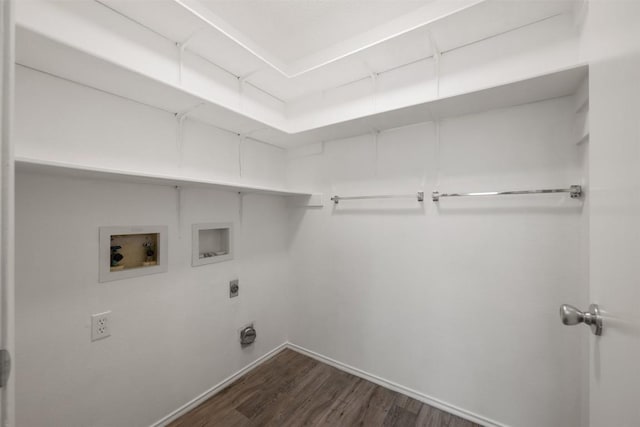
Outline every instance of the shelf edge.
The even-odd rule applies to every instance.
[[[194,187],[213,187],[227,191],[247,193],[260,193],[287,196],[312,196],[311,192],[294,191],[282,188],[245,185],[237,183],[200,179],[184,176],[174,176],[112,169],[87,165],[45,160],[16,156],[15,162],[16,172],[34,172],[47,174],[62,175],[83,178],[103,179],[159,185]]]

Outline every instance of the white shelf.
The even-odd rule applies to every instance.
[[[396,128],[445,118],[477,113],[490,110],[511,107],[575,94],[585,80],[588,73],[588,65],[581,65],[526,79],[480,89],[471,92],[452,95],[405,107],[378,113],[292,134],[285,134],[266,130],[259,134],[261,139],[266,139],[276,144],[285,145],[292,145],[347,138],[369,133],[372,129],[383,130]]]
[[[160,175],[130,171],[110,169],[74,164],[48,161],[21,157],[15,159],[16,165],[16,171],[65,176],[78,178],[101,179],[136,183],[171,186],[189,187],[212,188],[227,191],[247,193],[257,193],[287,196],[311,196],[311,193],[290,190],[281,188],[246,185],[228,182],[198,179],[181,176]]]
[[[180,113],[200,106],[192,115],[198,119],[238,134],[250,133],[271,125],[224,107],[213,100],[199,95],[174,83],[161,80],[153,76],[146,75],[122,65],[111,62],[89,52],[85,52],[48,37],[32,29],[16,26],[16,64],[73,82],[172,113]]]
[[[289,133],[283,126],[286,122],[270,124],[228,109],[187,89],[143,74],[48,38],[27,28],[17,27],[17,60],[19,64],[71,81],[167,111],[178,112],[187,110],[196,105],[203,104],[192,113],[190,117],[239,134],[251,134],[252,138],[284,147],[292,147],[319,141],[345,138],[368,133],[373,129],[384,130],[442,118],[467,114],[519,105],[574,94],[587,74],[587,66],[583,64],[491,87],[480,88],[471,92],[457,94],[413,105],[346,120],[310,129],[300,128],[298,133]]]

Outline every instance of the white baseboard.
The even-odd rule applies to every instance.
[[[479,415],[470,412],[401,385],[361,370],[295,344],[288,342],[285,346],[292,350],[308,356],[329,365],[348,373],[372,382],[386,388],[403,394],[434,407],[455,415],[475,423],[488,427],[507,427],[506,425]]]
[[[177,419],[222,390],[231,383],[243,375],[254,369],[286,348],[289,344],[285,342],[249,364],[198,396],[163,418],[152,424],[151,427],[162,427]]]
[[[498,422],[462,409],[409,388],[361,370],[300,346],[289,342],[285,342],[254,361],[171,413],[154,423],[150,427],[162,427],[182,416],[222,390],[231,383],[243,375],[256,368],[266,361],[287,348],[313,358],[326,364],[389,389],[403,394],[434,407],[481,425],[488,427],[509,427],[504,424]]]

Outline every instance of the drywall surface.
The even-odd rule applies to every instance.
[[[25,173],[17,176],[17,346],[15,358],[17,386],[17,426],[78,427],[149,426],[285,341],[288,319],[286,291],[289,281],[287,242],[287,204],[284,198],[208,190],[88,180]],[[249,140],[240,143],[238,136],[186,119],[182,147],[177,145],[174,115],[19,67],[17,78],[16,151],[19,156],[151,173],[186,175],[197,178],[276,185],[284,183],[285,151]],[[165,225],[169,227],[169,272],[107,283],[98,283],[98,230],[99,226]],[[233,222],[235,237],[235,255],[232,261],[191,268],[191,224],[209,222]],[[90,342],[90,315],[111,310],[111,338]],[[254,346],[241,350],[237,329],[254,320],[259,334]],[[228,299],[229,280],[240,278],[240,297]]]
[[[177,118],[174,114],[144,105],[23,67],[17,67],[16,80],[16,156],[143,173],[226,181],[250,185],[282,186],[284,182],[285,153],[282,149],[250,139],[241,139],[238,135],[186,118],[180,132]]]
[[[585,412],[584,348],[587,332],[561,326],[557,312],[560,303],[586,300],[587,288],[582,281],[584,265],[582,203],[563,195],[554,195],[445,199],[436,204],[430,201],[431,190],[459,192],[566,187],[581,182],[582,155],[573,138],[575,111],[571,97],[429,123],[322,144],[314,151],[291,153],[288,170],[290,183],[314,188],[328,197],[333,196],[427,192],[424,204],[415,199],[343,201],[316,209],[293,208],[290,250],[294,279],[293,302],[295,322],[289,334],[291,342],[496,423],[517,426],[582,426]]]
[[[17,426],[78,427],[147,426],[162,418],[267,352],[286,341],[287,311],[286,289],[289,277],[286,243],[286,202],[279,196],[243,195],[241,219],[238,194],[199,189],[183,189],[179,217],[176,190],[172,188],[64,178],[33,174],[19,174],[17,181],[17,280],[16,334]],[[169,271],[165,273],[106,283],[98,283],[98,227],[114,225],[146,225],[169,225]],[[191,268],[191,224],[203,222],[234,222],[236,253],[234,260]],[[90,315],[111,310],[111,337],[91,343]],[[253,346],[241,350],[237,329],[254,320],[259,337]],[[228,281],[240,278],[240,296],[230,300]]]

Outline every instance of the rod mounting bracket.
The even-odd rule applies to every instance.
[[[579,198],[581,198],[583,194],[581,185],[571,185],[570,188],[570,197],[574,199]]]

